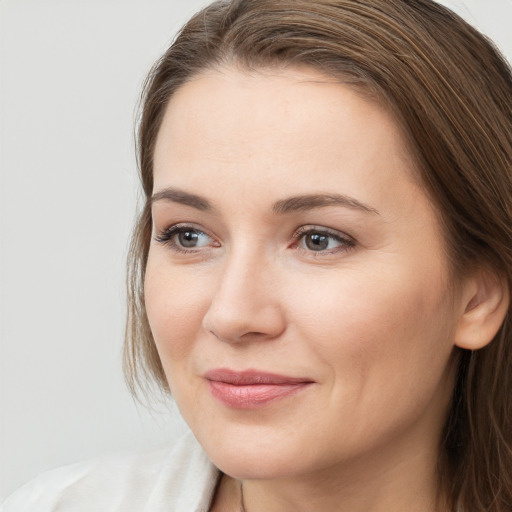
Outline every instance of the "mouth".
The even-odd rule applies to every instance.
[[[273,402],[289,397],[310,387],[315,382],[308,378],[292,377],[255,370],[249,370],[240,372],[227,369],[217,369],[206,372],[203,378],[207,380],[211,395],[228,407],[239,409],[254,409],[263,407]]]

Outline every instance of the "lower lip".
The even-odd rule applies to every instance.
[[[213,396],[225,405],[232,408],[243,409],[256,409],[285,398],[295,394],[303,390],[311,384],[310,382],[305,382],[285,384],[266,384],[244,385],[236,385],[218,381],[208,381],[210,390]]]

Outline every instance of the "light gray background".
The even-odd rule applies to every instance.
[[[136,102],[145,73],[189,15],[206,3],[202,0],[0,0],[0,209],[1,235],[0,388],[0,500],[20,484],[44,470],[107,452],[142,449],[171,441],[184,428],[174,409],[151,413],[135,405],[124,386],[120,360],[124,323],[124,261],[137,198],[133,143],[133,123]],[[512,0],[444,1],[496,40],[510,60],[512,55]]]

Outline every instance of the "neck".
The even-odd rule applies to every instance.
[[[449,510],[439,499],[438,479],[436,470],[437,460],[437,445],[423,446],[414,439],[410,439],[409,443],[397,445],[387,444],[386,448],[358,458],[311,474],[268,479],[254,479],[236,480],[226,477],[231,486],[232,506],[228,509],[238,512],[310,512],[315,509],[324,512],[388,512],[392,510],[406,510],[410,512],[437,512]]]
[[[437,478],[435,472],[435,463],[421,472],[416,464],[413,468],[409,463],[399,464],[394,467],[370,468],[363,464],[359,467],[350,466],[350,472],[331,469],[327,475],[312,475],[302,478],[266,480],[248,480],[240,481],[239,486],[242,506],[238,507],[244,512],[309,512],[314,509],[324,512],[337,512],[346,510],[352,512],[387,512],[391,510],[406,510],[410,512],[433,512],[442,509],[437,507]]]

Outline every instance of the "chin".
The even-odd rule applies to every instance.
[[[241,452],[239,449],[238,453],[222,453],[214,454],[211,460],[222,472],[235,479],[242,480],[273,480],[293,476],[297,471],[297,466],[284,458],[274,450],[274,454],[264,453],[260,451],[255,452],[251,451]]]
[[[277,433],[276,429],[256,428],[246,428],[248,425],[240,425],[239,428],[227,428],[222,436],[211,436],[211,432],[194,432],[209,458],[222,472],[236,479],[276,479],[289,477],[305,471],[307,467],[315,465],[315,461],[309,460],[307,451],[303,449],[304,443],[287,433]],[[318,457],[318,452],[314,455]]]

